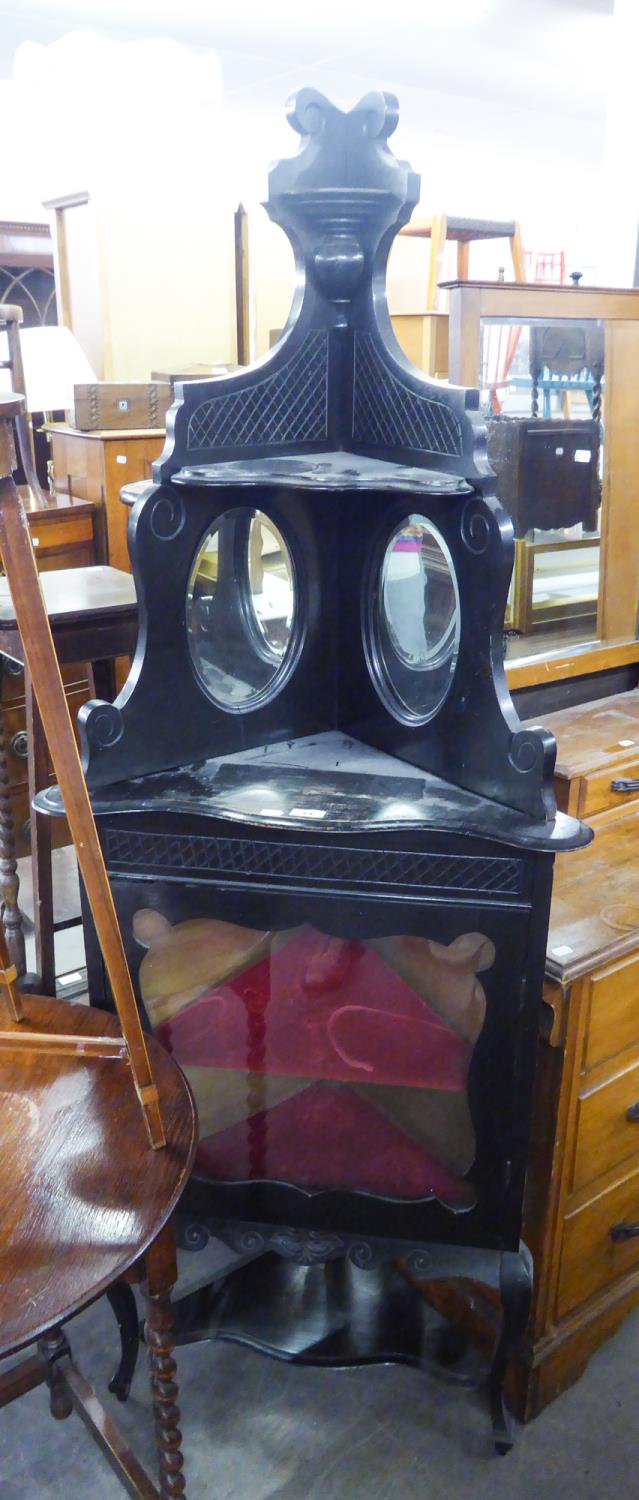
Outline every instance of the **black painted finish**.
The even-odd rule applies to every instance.
[[[393,237],[418,199],[418,178],[387,149],[398,111],[392,96],[371,94],[345,115],[313,90],[303,90],[291,106],[290,120],[302,138],[299,154],[272,169],[268,210],[294,243],[299,279],[289,326],[268,358],[235,375],[183,387],[169,416],[167,446],[130,516],[130,546],[140,606],[140,636],[131,675],[115,705],[90,704],[81,712],[87,774],[132,973],[142,1006],[140,914],[184,942],[212,921],[267,934],[310,930],[375,953],[375,942],[426,939],[446,964],[454,941],[484,943],[492,956],[481,972],[486,1017],[474,1034],[463,1084],[425,1083],[425,1089],[459,1094],[472,1122],[474,1158],[456,1199],[431,1185],[423,1198],[362,1187],[366,1140],[357,1136],[356,1181],[337,1189],[269,1179],[254,1161],[242,1180],[222,1180],[201,1168],[189,1187],[188,1207],[203,1224],[301,1263],[346,1257],[361,1268],[402,1253],[420,1275],[474,1274],[501,1288],[505,1317],[490,1384],[495,1436],[501,1451],[510,1441],[501,1398],[505,1363],[524,1322],[530,1287],[530,1260],[519,1241],[554,852],[587,844],[591,832],[556,812],[552,788],[555,741],[540,728],[522,728],[507,691],[502,657],[503,618],[513,557],[513,524],[495,497],[476,394],[431,381],[407,363],[392,333],[384,292],[385,264]],[[187,632],[187,589],[201,544],[220,516],[233,515],[207,559],[200,626],[221,649],[229,679],[239,638],[268,650],[248,612],[253,599],[249,557],[251,512],[270,517],[290,554],[297,606],[287,621],[288,647],[273,687],[221,708],[194,667]],[[429,719],[383,685],[382,562],[391,537],[419,556],[414,624],[426,639],[429,608],[450,627],[443,604],[452,573],[459,608],[456,650],[437,660],[447,692]],[[274,1128],[260,1080],[267,1076],[265,1002],[259,988],[246,1003],[246,1058],[223,1063],[250,1095],[248,1130]],[[105,1004],[104,974],[88,917],[86,935],[92,1000]],[[432,671],[431,657],[397,650],[402,672]],[[280,1066],[294,1085],[324,1077],[296,1055],[302,1079]],[[55,791],[39,794],[41,810],[60,811]]]
[[[429,380],[405,359],[392,330],[385,297],[385,267],[392,239],[418,199],[419,178],[387,148],[399,114],[393,96],[370,94],[346,115],[313,90],[302,90],[289,109],[290,122],[301,137],[300,152],[271,169],[268,212],[287,231],[296,253],[298,283],[289,324],[268,358],[236,374],[183,386],[169,415],[166,449],[154,469],[156,481],[137,502],[130,520],[130,546],[140,606],[140,635],[132,673],[115,706],[89,703],[81,713],[88,781],[93,787],[324,729],[338,728],[456,784],[523,812],[536,822],[554,815],[551,777],[555,743],[542,729],[522,729],[508,694],[502,659],[503,617],[513,558],[513,524],[495,497],[477,394]],[[248,501],[273,519],[291,551],[300,607],[299,625],[288,668],[275,696],[242,715],[218,708],[204,693],[190,659],[185,622],[185,597],[191,565],[201,539],[220,514]],[[424,724],[395,711],[375,684],[377,650],[371,613],[384,546],[399,524],[417,511],[436,525],[452,557],[461,597],[461,639],[452,687],[441,711]]]

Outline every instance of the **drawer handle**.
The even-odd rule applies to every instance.
[[[20,730],[13,735],[10,741],[9,748],[11,753],[18,759],[25,760],[28,758],[28,740],[26,730]]]
[[[617,793],[624,793],[634,791],[639,791],[639,778],[627,778],[621,777],[612,780],[610,787],[611,791]]]
[[[639,1237],[639,1223],[633,1222],[622,1221],[611,1227],[609,1232],[612,1240],[616,1242],[622,1242],[634,1238]]]
[[[627,1121],[639,1121],[639,1100],[628,1108],[626,1114]]]
[[[12,677],[22,677],[24,670],[23,664],[11,658],[4,656],[2,659],[2,674]]]

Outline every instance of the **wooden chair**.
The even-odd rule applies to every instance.
[[[410,222],[403,227],[399,234],[405,237],[430,239],[431,243],[427,285],[426,311],[437,310],[439,303],[438,283],[442,280],[444,251],[447,239],[457,243],[457,277],[461,280],[468,280],[470,244],[475,241],[492,239],[507,238],[510,242],[515,282],[526,282],[526,265],[519,224],[515,221],[488,221],[442,215],[434,215],[431,220]]]
[[[170,1290],[176,1278],[174,1247],[168,1222],[192,1167],[196,1137],[194,1107],[188,1086],[174,1063],[142,1033],[118,923],[81,766],[23,508],[11,475],[15,462],[12,421],[23,410],[21,398],[0,399],[0,545],[31,682],[59,784],[120,1021],[89,1008],[18,993],[3,928],[0,923],[0,986],[9,1018],[0,1027],[0,1358],[37,1341],[38,1352],[0,1380],[0,1405],[45,1380],[50,1384],[52,1413],[61,1418],[76,1407],[131,1495],[146,1499],[184,1494],[171,1334]],[[161,1477],[159,1493],[132,1454],[72,1361],[62,1324],[102,1292],[118,1285],[124,1274],[145,1276],[149,1301],[148,1329]],[[161,1112],[157,1079],[164,1099]]]
[[[5,331],[7,338],[7,358],[0,361],[0,368],[9,370],[12,390],[17,396],[25,397],[26,387],[19,331],[23,318],[22,308],[18,305],[0,303],[0,331]],[[37,474],[33,434],[26,410],[26,402],[22,401],[14,417],[21,463],[29,490],[32,504],[35,508],[45,508],[47,501]]]
[[[102,565],[54,570],[39,577],[59,665],[87,661],[94,681],[94,696],[110,699],[112,695],[112,661],[133,654],[137,635],[137,599],[131,574]],[[39,982],[30,987],[55,996],[55,930],[52,879],[52,820],[30,811],[30,833],[34,910],[35,966]],[[3,920],[11,958],[21,979],[26,969],[23,922],[18,900],[19,885],[13,812],[9,789],[8,718],[0,698],[0,898],[3,904]],[[49,752],[29,674],[25,668],[25,720],[29,807],[36,793],[49,783]],[[6,578],[0,578],[0,673],[8,659],[25,667],[25,652]]]
[[[23,411],[23,399],[15,396],[0,399],[0,547],[24,650],[24,657],[61,792],[88,900],[92,910],[121,1025],[122,1040],[106,1037],[91,1040],[46,1036],[46,1048],[66,1054],[74,1051],[128,1061],[152,1147],[159,1148],[165,1144],[158,1095],[140,1022],[122,940],[84,777],[36,566],[24,510],[12,478],[15,459],[11,421]],[[26,1050],[38,1050],[42,1041],[24,1025],[18,1041],[15,1034],[0,1031],[0,1048],[21,1046]],[[12,1020],[23,1021],[23,1007],[14,983],[16,975],[5,966],[5,980]]]

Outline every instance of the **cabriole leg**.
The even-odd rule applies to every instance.
[[[106,1295],[118,1323],[121,1343],[121,1359],[109,1383],[108,1389],[121,1401],[125,1401],[129,1394],[138,1356],[140,1340],[138,1311],[135,1296],[131,1287],[127,1282],[121,1281],[108,1288]]]
[[[514,1426],[512,1417],[506,1405],[503,1388],[507,1367],[525,1332],[530,1311],[533,1281],[532,1259],[526,1246],[522,1245],[519,1253],[506,1252],[501,1256],[500,1277],[500,1291],[502,1306],[502,1323],[495,1349],[489,1377],[489,1390],[493,1431],[496,1451],[503,1456],[512,1448],[514,1440]]]

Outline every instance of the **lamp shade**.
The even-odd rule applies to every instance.
[[[20,337],[25,379],[27,410],[36,412],[72,409],[74,402],[74,384],[79,383],[92,383],[97,377],[71,329],[61,325],[20,328]],[[6,334],[2,333],[0,345],[0,358],[6,359],[8,354]],[[1,372],[5,377],[3,384],[10,388],[10,372]]]

